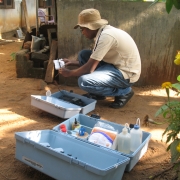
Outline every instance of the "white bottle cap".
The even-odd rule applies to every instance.
[[[51,96],[51,91],[49,90],[46,91],[46,96]]]
[[[123,134],[127,134],[128,130],[125,126],[122,130]]]

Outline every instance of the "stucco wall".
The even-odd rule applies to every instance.
[[[150,85],[161,85],[162,82],[167,81],[176,81],[176,77],[180,71],[180,67],[174,65],[173,61],[177,50],[180,50],[180,11],[173,8],[170,14],[167,14],[164,3],[158,3],[153,6],[149,7],[151,3],[149,2],[123,2],[116,0],[57,0],[58,26],[58,54],[59,58],[64,57],[76,58],[79,50],[86,48],[90,48],[91,41],[85,39],[79,30],[72,29],[77,22],[77,16],[81,10],[92,7],[98,9],[101,13],[102,17],[108,20],[110,25],[123,29],[131,35],[135,41],[139,49],[142,61],[142,73],[140,79],[136,84],[137,86]]]
[[[21,1],[23,0],[15,0],[15,9],[0,9],[0,33],[3,33],[1,34],[8,32],[18,29],[18,27],[24,27],[26,26],[25,22],[25,18],[24,13],[21,7]],[[32,27],[36,26],[36,0],[26,0],[27,9],[28,13],[29,21],[29,25]]]

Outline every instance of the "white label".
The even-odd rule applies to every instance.
[[[64,61],[61,59],[57,60],[53,60],[55,67],[56,70],[58,70],[65,65]]]
[[[40,164],[28,158],[23,156],[22,158],[24,162],[25,160],[26,163],[39,168],[39,169],[43,169],[43,165]]]

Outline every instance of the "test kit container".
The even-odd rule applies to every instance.
[[[29,166],[58,180],[97,180],[121,180],[123,176],[126,166],[129,162],[129,158],[120,154],[120,153],[108,149],[73,137],[64,133],[56,132],[52,130],[39,130],[35,131],[15,132],[16,145],[16,149],[15,158]]]
[[[88,98],[84,96],[79,95],[72,92],[64,91],[66,90],[61,90],[61,91],[51,94],[51,96],[32,95],[31,96],[31,105],[42,110],[59,117],[65,119],[69,118],[79,113],[86,114],[90,112],[95,109],[95,106],[97,101],[93,99]],[[74,104],[74,103],[79,100],[84,104],[82,106]],[[71,102],[64,100],[63,97],[67,97],[71,98]]]
[[[60,132],[59,126],[62,124],[65,124],[68,130],[71,130],[71,125],[74,121],[76,117],[76,119],[85,129],[89,134],[91,133],[92,129],[94,126],[98,121],[109,124],[110,125],[117,131],[122,133],[122,129],[126,126],[112,122],[95,118],[82,114],[78,114],[70,118],[58,125],[53,128],[54,131],[59,132]],[[130,158],[130,160],[127,166],[126,167],[125,171],[130,172],[133,168],[138,162],[145,153],[146,153],[151,135],[149,132],[142,131],[142,142],[138,148],[133,152],[131,152],[128,154],[121,152],[120,153],[124,156]],[[117,151],[117,149],[116,149],[112,151]],[[84,140],[87,141],[89,140]]]

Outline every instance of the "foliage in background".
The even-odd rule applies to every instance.
[[[165,1],[163,0],[165,2],[166,6],[166,10],[168,14],[169,14],[172,9],[173,6],[177,9],[179,10],[180,8],[180,0],[167,0]],[[158,2],[162,2],[162,0],[155,0],[151,5],[152,5]],[[143,0],[145,1],[147,0]]]
[[[11,57],[10,61],[12,61],[16,60],[16,52],[12,52],[10,55]],[[20,47],[20,51],[22,48],[23,47]]]
[[[156,112],[155,116],[158,117],[156,116],[162,115],[164,119],[164,120],[168,125],[164,132],[163,131],[163,136],[166,135],[167,135],[166,143],[168,144],[167,151],[170,151],[171,153],[171,162],[176,164],[179,168],[180,166],[180,160],[179,162],[180,156],[180,112],[180,103],[179,99],[175,100],[172,101],[170,97],[170,91],[175,91],[175,92],[177,96],[178,97],[180,93],[180,75],[178,75],[177,78],[177,83],[172,84],[171,82],[166,82],[162,84],[162,88],[165,88],[167,96],[167,103],[160,107],[160,109]],[[179,50],[177,54],[175,57],[174,63],[177,65],[180,65],[180,52]]]
[[[10,54],[11,58],[10,62],[11,61],[15,60],[16,53],[14,52]]]
[[[174,5],[176,9],[180,9],[180,0],[166,0],[166,9],[167,13],[171,13],[170,12],[173,6]]]

